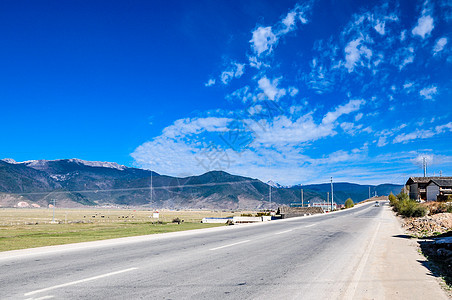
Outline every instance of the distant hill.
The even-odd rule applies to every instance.
[[[270,185],[257,179],[234,175],[221,171],[212,171],[201,175],[182,178],[163,175],[147,170],[126,167],[115,163],[103,162],[92,162],[75,159],[27,161],[19,163],[12,160],[0,160],[0,206],[14,206],[18,200],[45,206],[55,199],[60,207],[70,207],[103,205],[124,206],[140,206],[156,208],[185,209],[262,209],[300,201],[300,187],[285,187],[272,183],[280,188],[271,187],[271,204],[269,200]],[[346,183],[335,183],[335,201],[342,204],[349,196],[356,202],[366,199],[368,195],[368,186]],[[305,203],[323,201],[330,188],[330,184],[303,185]],[[377,190],[378,195],[384,195],[390,192],[399,193],[401,186],[389,185],[371,186],[371,190]]]
[[[338,203],[344,203],[347,198],[351,198],[355,202],[359,202],[368,198],[369,198],[369,187],[371,197],[375,195],[375,191],[378,196],[384,195],[388,195],[392,192],[394,194],[398,194],[401,190],[403,186],[402,185],[386,184],[376,185],[378,186],[370,185],[363,185],[351,183],[340,182],[336,183],[333,183],[334,201]],[[299,189],[302,188],[308,191],[314,191],[322,195],[326,200],[327,192],[331,191],[331,183],[327,183],[323,184],[313,184],[294,187]]]

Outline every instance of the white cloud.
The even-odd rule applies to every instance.
[[[225,97],[229,100],[238,99],[244,103],[248,102],[249,101],[255,101],[258,99],[257,98],[251,91],[249,86],[245,86],[241,88],[236,90],[230,94]]]
[[[281,33],[286,33],[293,30],[295,26],[297,13],[293,11],[292,11],[287,14],[287,15],[282,21],[285,27],[286,28],[282,29]]]
[[[372,51],[360,42],[364,41],[361,37],[348,43],[344,50],[346,55],[345,56],[346,61],[345,66],[351,73],[357,65],[365,66],[365,65],[362,59],[370,60],[372,56]]]
[[[400,40],[403,41],[406,39],[406,30],[403,30],[400,35]]]
[[[398,135],[394,138],[393,143],[406,143],[412,140],[421,139],[425,139],[431,137],[435,135],[435,133],[430,130],[420,130],[418,129],[413,132],[407,134],[403,133]]]
[[[258,95],[261,100],[269,99],[267,100],[277,101],[286,94],[286,90],[284,88],[280,89],[279,90],[278,85],[280,78],[276,78],[271,81],[265,76],[258,81],[258,84],[259,88],[264,92]]]
[[[362,119],[363,115],[363,113],[358,113],[355,117],[355,121],[358,121]]]
[[[452,122],[450,122],[448,123],[443,125],[437,126],[436,125],[435,130],[438,134],[441,133],[449,131],[452,131]]]
[[[412,82],[405,82],[405,84],[403,86],[404,89],[411,89],[409,88],[413,87],[414,83]]]
[[[400,70],[404,68],[407,65],[413,62],[414,60],[414,55],[410,55],[406,57],[405,57],[403,61],[399,66],[399,68]]]
[[[233,62],[229,68],[220,75],[221,80],[223,84],[227,85],[233,78],[240,78],[244,73],[244,71],[245,65],[243,64]]]
[[[429,15],[425,15],[427,16],[421,16],[418,20],[418,22],[416,26],[412,29],[412,33],[413,35],[417,35],[423,38],[423,40],[426,36],[430,35],[431,32],[434,28],[434,22],[433,18]]]
[[[363,100],[350,100],[347,104],[338,106],[334,111],[328,112],[325,116],[322,121],[323,124],[329,124],[334,122],[341,116],[345,114],[348,114],[355,111],[359,110],[359,108],[366,102]]]
[[[406,143],[412,140],[422,139],[426,139],[445,132],[452,131],[452,122],[449,122],[449,123],[442,125],[437,126],[433,128],[427,129],[417,129],[413,132],[409,133],[403,133],[396,136],[393,142],[394,143]]]
[[[263,109],[262,105],[253,105],[255,106],[251,106],[248,110],[248,112],[251,114],[249,115],[253,115],[261,113]]]
[[[435,86],[431,86],[423,89],[418,93],[426,99],[431,100],[432,100],[434,95],[438,94],[437,93],[437,87]]]
[[[288,92],[289,90],[289,95],[293,97],[298,94],[299,90],[297,88],[293,87],[289,87]]]
[[[250,56],[249,58],[249,62],[250,66],[256,68],[256,69],[260,69],[262,67],[269,67],[271,66],[259,60],[258,59],[256,56]]]
[[[213,86],[216,82],[216,80],[214,79],[209,79],[205,84],[206,87],[211,86]]]
[[[173,125],[166,127],[163,131],[163,135],[168,138],[172,138],[173,139],[187,136],[193,134],[198,134],[205,131],[210,132],[221,132],[227,130],[227,125],[233,120],[229,118],[206,117],[208,118],[187,118],[176,120]]]
[[[379,137],[377,145],[378,147],[382,147],[388,144],[387,139],[386,141],[386,137]]]
[[[259,56],[266,51],[268,51],[268,53],[272,53],[273,47],[278,41],[278,37],[272,32],[272,28],[273,27],[269,26],[267,27],[259,27],[253,31],[252,36],[252,40],[251,38],[250,42],[252,45],[253,49],[257,54]]]
[[[353,123],[349,122],[344,122],[340,124],[340,126],[342,129],[344,131],[348,133],[352,134],[354,133],[354,129],[355,127]]]
[[[374,29],[381,35],[385,35],[385,24],[384,20],[382,23],[382,21],[378,21],[376,25],[375,24]]]
[[[393,56],[391,60],[393,64],[399,67],[399,70],[401,70],[407,65],[414,62],[414,56],[415,58],[414,52],[414,48],[412,47],[405,47],[407,48],[402,48],[398,49],[394,56]]]
[[[328,115],[331,122],[323,122],[319,123],[314,120],[312,112],[293,119],[283,115],[257,120],[254,115],[262,116],[264,108],[260,104],[249,107],[250,118],[240,119],[217,117],[195,118],[187,118],[178,120],[163,130],[161,135],[137,147],[131,155],[134,159],[137,166],[151,169],[168,175],[193,174],[198,174],[215,169],[220,169],[242,175],[263,178],[267,175],[282,177],[285,181],[296,180],[287,178],[287,174],[314,174],[322,165],[349,161],[357,158],[364,149],[355,149],[350,152],[342,150],[334,152],[324,157],[314,158],[301,154],[304,143],[311,143],[320,139],[336,135],[335,127],[340,126],[350,132],[360,128],[346,122],[338,124],[333,121],[341,116],[356,110],[362,104],[362,100],[353,100],[343,105],[339,106],[331,111],[335,116]],[[252,138],[239,153],[222,143],[215,143],[212,136],[223,137],[227,138],[230,132],[234,139]],[[301,112],[301,107],[291,106],[291,113]],[[240,127],[232,126],[238,120]],[[313,166],[306,170],[306,163]]]
[[[258,26],[252,33],[252,38],[250,41],[253,50],[259,57],[262,54],[270,54],[278,42],[279,38],[289,32],[293,31],[296,27],[298,19],[302,24],[306,24],[308,21],[304,14],[307,14],[311,7],[310,2],[307,2],[303,5],[297,4],[288,14],[273,26]]]
[[[449,40],[445,37],[443,37],[437,40],[433,49],[434,55],[435,55],[443,50],[448,41]]]

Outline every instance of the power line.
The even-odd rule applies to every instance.
[[[55,191],[43,192],[34,192],[18,193],[14,193],[4,192],[11,195],[38,195],[57,194],[80,193],[87,193],[110,192],[132,191],[139,190],[153,190],[160,189],[189,188],[193,187],[214,186],[227,185],[247,183],[253,183],[258,182],[253,180],[246,181],[227,182],[217,183],[193,184],[182,185],[164,186],[155,187],[155,186],[135,188],[111,189],[84,190]]]

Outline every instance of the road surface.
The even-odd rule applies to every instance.
[[[371,203],[336,213],[271,222],[264,224],[240,225],[158,235],[13,251],[0,253],[0,299],[219,299],[414,299],[448,299],[436,280],[422,264],[422,258],[408,239],[402,238],[400,226],[387,205],[376,207]]]

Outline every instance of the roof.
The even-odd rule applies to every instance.
[[[452,187],[452,178],[450,179],[434,179],[430,180],[428,184],[434,183],[435,184],[438,186],[443,187]]]
[[[415,183],[428,183],[432,180],[452,180],[452,177],[411,177],[407,180],[406,185],[409,185]]]

